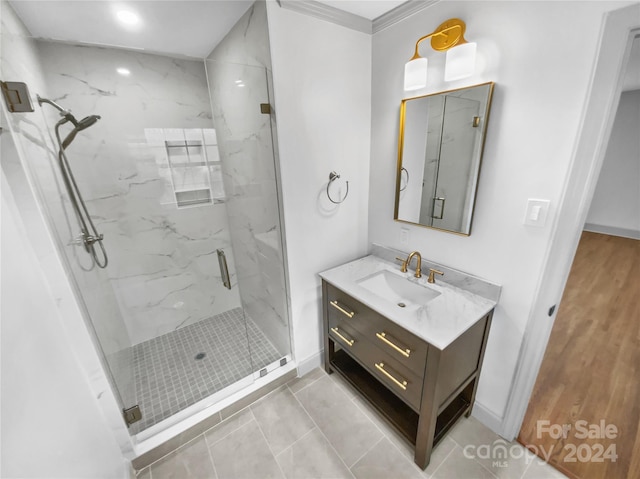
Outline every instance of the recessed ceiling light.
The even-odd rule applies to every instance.
[[[241,80],[236,80],[235,83],[238,84],[243,83],[243,81]]]
[[[129,76],[130,74],[131,73],[129,69],[122,67],[116,69],[117,73],[123,76]]]
[[[135,12],[128,10],[119,10],[116,14],[117,18],[122,24],[131,26],[136,25],[140,22],[140,18]]]

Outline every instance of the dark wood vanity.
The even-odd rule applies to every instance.
[[[493,311],[483,315],[444,349],[437,348],[388,319],[341,290],[322,280],[325,360],[324,365],[327,373],[337,372],[415,447],[415,463],[423,469],[429,464],[432,449],[463,414],[468,416],[472,410]]]

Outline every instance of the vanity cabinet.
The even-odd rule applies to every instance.
[[[431,450],[462,415],[468,416],[472,410],[493,311],[486,313],[442,350],[413,334],[336,287],[322,280],[325,359],[324,366],[327,373],[338,373],[415,447],[415,463],[423,469],[429,464]]]

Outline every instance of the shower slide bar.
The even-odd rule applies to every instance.
[[[104,236],[98,232],[92,220],[77,184],[65,151],[79,132],[95,124],[101,117],[97,115],[90,115],[78,121],[71,112],[53,101],[37,95],[37,100],[40,107],[44,103],[52,106],[59,111],[61,118],[55,125],[55,134],[58,145],[58,160],[62,178],[81,230],[76,242],[83,245],[87,253],[91,255],[96,265],[101,268],[105,268],[108,264],[108,256],[103,243]],[[60,126],[70,122],[74,127],[63,141],[60,135]],[[100,248],[101,254],[97,252],[95,246],[96,242]]]

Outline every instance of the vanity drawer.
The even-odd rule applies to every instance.
[[[327,306],[329,321],[336,320],[336,324],[347,323],[361,333],[367,340],[417,376],[422,379],[424,375],[428,346],[425,342],[396,324],[382,316],[337,288],[327,285],[328,295]]]
[[[329,325],[329,336],[344,350],[361,364],[390,390],[417,412],[420,408],[422,389],[422,378],[417,376],[389,355],[372,344],[360,332],[344,321],[338,321],[330,318]]]

